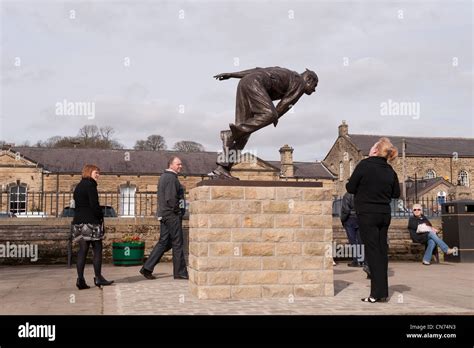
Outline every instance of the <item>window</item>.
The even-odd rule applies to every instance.
[[[350,159],[349,162],[349,173],[351,176],[354,170],[354,163],[353,159]]]
[[[469,186],[468,174],[467,171],[463,170],[461,170],[458,175],[458,185],[463,186]]]
[[[18,184],[20,185],[11,186],[10,189],[10,212],[17,214],[18,213],[26,212],[27,187],[23,184],[24,185]]]
[[[425,179],[431,179],[436,178],[436,172],[432,169],[428,169],[430,170],[427,170],[425,177]]]
[[[343,181],[344,179],[344,166],[342,160],[339,164],[339,181]]]
[[[122,185],[120,188],[120,215],[123,216],[134,216],[135,214],[135,201],[136,187],[133,185]]]

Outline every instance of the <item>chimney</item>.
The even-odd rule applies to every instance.
[[[8,151],[13,147],[14,147],[15,144],[13,143],[4,143],[3,145],[2,143],[1,149],[4,150]]]
[[[284,146],[279,149],[279,150],[281,157],[281,175],[285,177],[292,177],[294,176],[294,172],[293,159],[292,154],[294,150],[293,148],[286,144]]]
[[[345,120],[343,120],[341,126],[340,124],[338,128],[339,130],[339,137],[343,136],[347,136],[348,134],[348,125],[347,125]]]

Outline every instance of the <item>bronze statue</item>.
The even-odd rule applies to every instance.
[[[302,74],[280,67],[270,67],[266,68],[258,68],[237,72],[219,74],[213,77],[220,81],[232,78],[241,78],[237,88],[236,105],[235,124],[229,124],[230,130],[221,131],[224,153],[235,151],[241,151],[245,146],[251,134],[256,131],[273,123],[276,128],[279,119],[296,103],[303,94],[309,95],[313,93],[318,83],[318,77],[315,72],[307,69]],[[234,163],[230,161],[217,160],[218,167],[213,171],[213,175],[222,178],[232,178],[230,171]],[[275,108],[272,100],[281,100]]]

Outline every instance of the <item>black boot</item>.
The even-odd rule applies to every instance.
[[[111,285],[115,281],[108,281],[101,275],[97,277],[94,277],[94,282],[97,287],[98,285],[98,287]]]
[[[79,290],[88,289],[91,287],[87,285],[84,278],[77,278],[77,280],[76,285]]]

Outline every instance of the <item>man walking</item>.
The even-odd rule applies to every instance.
[[[152,274],[155,266],[160,260],[171,244],[173,261],[173,274],[175,279],[189,279],[184,256],[183,243],[182,218],[182,213],[184,209],[184,189],[178,179],[178,175],[182,169],[182,162],[178,157],[172,156],[168,162],[168,168],[160,177],[158,188],[158,219],[160,219],[160,237],[158,242],[155,246],[140,272],[146,279],[156,279]]]

